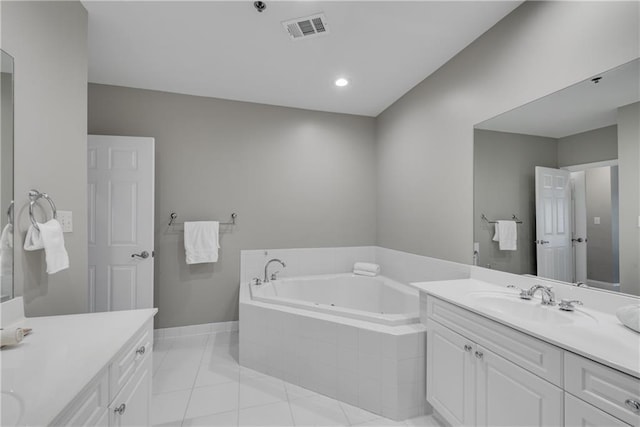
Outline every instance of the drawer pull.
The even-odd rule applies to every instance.
[[[625,402],[626,406],[636,413],[640,413],[640,402],[631,399],[627,399]]]
[[[481,359],[483,358],[483,352],[479,351],[476,351],[475,354],[476,358]]]
[[[472,346],[468,344],[465,344],[464,349],[466,352],[470,352],[472,350]]]
[[[144,355],[146,351],[146,350],[145,346],[141,346],[136,350],[136,354],[140,356]]]
[[[120,415],[123,415],[126,409],[126,407],[125,402],[118,406],[118,407],[114,409],[114,412]]]

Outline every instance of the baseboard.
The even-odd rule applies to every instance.
[[[154,330],[154,339],[165,338],[172,338],[197,335],[209,334],[219,332],[238,331],[238,321],[229,321],[227,322],[221,322],[205,324],[182,326],[183,327],[162,328]]]

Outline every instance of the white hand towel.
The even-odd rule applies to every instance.
[[[219,238],[219,222],[215,221],[198,221],[194,222],[185,222],[184,229],[184,241],[186,256],[186,263],[191,264],[215,262],[218,260]]]
[[[13,224],[7,224],[2,231],[0,235],[0,276],[11,276],[13,271]]]
[[[513,251],[517,250],[517,223],[514,221],[503,221],[501,220],[496,222],[495,228],[495,232],[493,240],[499,242],[499,250],[505,250]]]
[[[65,269],[69,268],[69,257],[64,245],[64,240],[62,228],[60,224],[55,218],[42,224],[38,222],[38,226],[40,229],[40,237],[43,243],[45,252],[45,258],[47,265],[47,269],[46,270],[48,274],[53,274]]]
[[[623,306],[617,310],[616,315],[621,322],[627,327],[637,332],[640,332],[640,305],[630,305],[628,306]]]
[[[23,248],[27,251],[32,251],[44,249],[44,244],[41,238],[40,231],[32,225],[30,225],[27,232],[25,239]]]
[[[362,262],[355,262],[353,270],[354,274],[363,275],[373,277],[377,276],[380,272],[380,267],[378,264]]]

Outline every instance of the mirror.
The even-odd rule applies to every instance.
[[[14,115],[14,96],[13,92],[14,70],[14,62],[12,57],[5,52],[0,50],[1,56],[0,91],[0,219],[0,269],[1,303],[14,297],[13,276],[13,174]]]
[[[640,295],[640,89],[640,58],[480,123],[474,127],[474,263],[479,266],[519,274],[528,274],[571,283],[584,283],[591,288]]]

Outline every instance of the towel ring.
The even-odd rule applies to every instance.
[[[33,211],[33,207],[40,198],[43,198],[47,200],[51,206],[53,219],[57,219],[57,210],[55,204],[51,198],[45,193],[40,193],[39,191],[31,189],[28,194],[30,199],[29,208],[29,212],[30,220],[33,226],[39,231],[39,228],[35,219]]]

